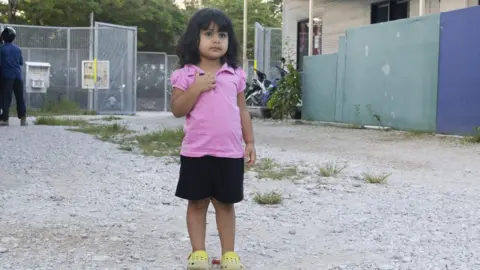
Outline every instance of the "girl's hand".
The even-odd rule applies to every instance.
[[[216,87],[216,81],[215,74],[210,73],[206,73],[202,75],[201,74],[197,72],[195,76],[194,86],[197,89],[202,93],[210,90]]]
[[[245,156],[247,161],[247,165],[250,167],[254,165],[255,165],[256,159],[256,151],[253,143],[247,143],[245,149]]]

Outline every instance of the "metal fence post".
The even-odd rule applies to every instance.
[[[134,38],[132,39],[134,40],[133,53],[132,51],[133,60],[132,64],[133,68],[133,95],[132,100],[133,98],[133,114],[136,114],[137,106],[137,57],[137,52],[138,40],[137,42],[138,36],[137,38],[138,32],[138,27],[135,27],[134,33],[133,34]]]
[[[168,92],[168,84],[169,76],[168,72],[169,68],[168,64],[168,57],[169,56],[165,55],[165,65],[164,72],[165,76],[164,81],[164,111],[167,112],[168,110],[167,106]]]
[[[90,15],[90,22],[89,41],[89,60],[92,61],[94,57],[94,42],[95,44],[94,35],[94,16],[93,11]],[[88,89],[88,110],[92,111],[94,106],[93,101],[93,89]],[[83,68],[82,66],[81,69]]]
[[[94,40],[93,57],[94,55],[93,60],[97,59],[98,61],[98,28],[97,23],[95,23],[94,30]],[[98,94],[96,90],[96,84],[95,82],[92,95],[93,101],[93,106],[95,111],[98,111]]]
[[[70,91],[70,60],[71,54],[70,56],[71,46],[71,30],[69,27],[67,30],[67,52],[66,50],[67,56],[67,68],[66,70],[67,74],[66,74],[67,76],[66,81],[67,79],[66,86],[66,92],[67,100],[71,100]]]

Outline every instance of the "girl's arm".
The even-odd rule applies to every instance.
[[[171,109],[174,116],[178,118],[186,116],[192,109],[201,93],[201,91],[193,85],[186,92],[177,88],[173,88],[171,99]]]
[[[201,93],[214,89],[216,84],[214,75],[210,73],[202,74],[196,73],[194,83],[187,89],[183,89],[173,87],[171,101],[171,107],[173,115],[178,118],[186,116],[192,109]]]
[[[254,138],[252,122],[251,117],[246,104],[245,98],[245,94],[243,91],[237,94],[237,104],[240,110],[241,123],[242,127],[243,138],[246,144],[251,144],[253,147],[254,143]]]

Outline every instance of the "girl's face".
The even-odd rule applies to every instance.
[[[210,60],[215,60],[219,59],[225,55],[227,51],[228,47],[228,32],[219,32],[218,26],[212,22],[207,30],[201,30],[200,34],[199,51],[201,56]]]

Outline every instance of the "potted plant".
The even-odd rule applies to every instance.
[[[301,119],[301,81],[299,72],[296,69],[294,63],[290,62],[286,65],[287,73],[280,80],[275,91],[270,98],[268,102],[268,107],[271,111],[272,118],[277,119],[291,118],[296,119]],[[282,62],[286,62],[284,58],[282,58]]]

